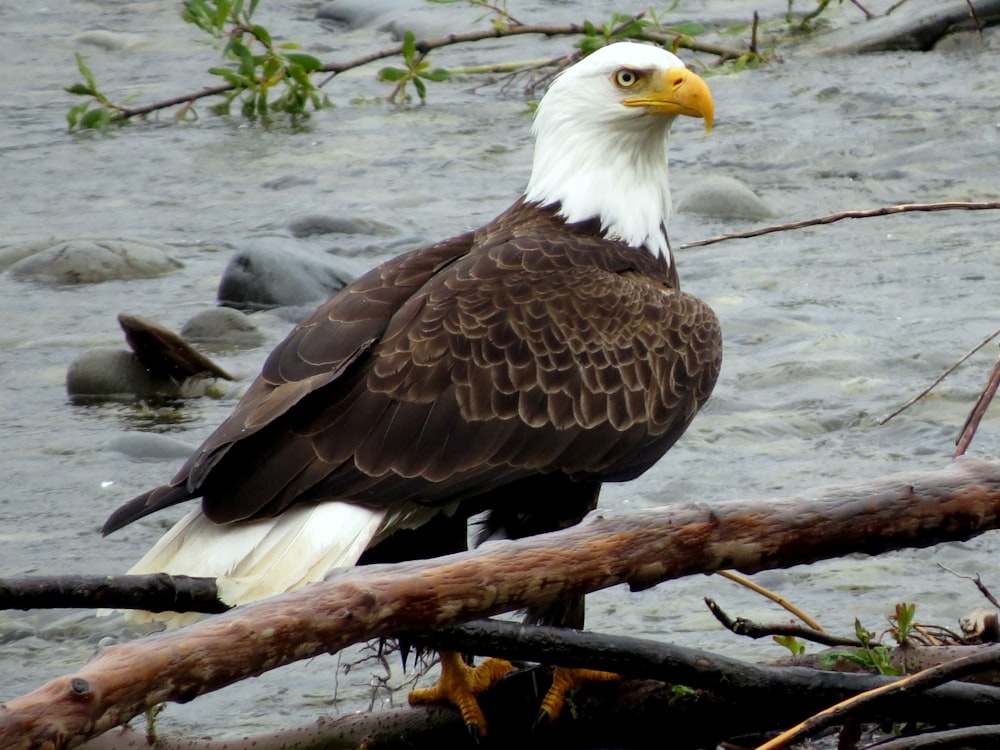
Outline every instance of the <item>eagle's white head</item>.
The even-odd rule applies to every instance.
[[[606,236],[669,258],[664,228],[672,210],[668,179],[667,143],[670,127],[678,115],[702,117],[710,130],[713,116],[713,101],[705,81],[687,69],[678,57],[657,46],[622,41],[599,49],[557,76],[537,107],[533,128],[536,139],[533,165],[525,200],[543,205],[561,204],[559,214],[570,223],[599,218]]]

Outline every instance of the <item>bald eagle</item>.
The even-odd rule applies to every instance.
[[[129,572],[215,576],[225,602],[241,604],[317,581],[336,566],[431,557],[466,549],[468,518],[479,514],[487,535],[515,538],[573,525],[596,506],[601,483],[631,480],[651,467],[684,432],[714,387],[722,359],[718,319],[704,302],[681,292],[665,229],[671,211],[667,157],[668,130],[678,115],[701,117],[711,127],[714,106],[706,84],[669,51],[640,43],[613,43],[559,74],[539,104],[533,126],[537,145],[525,195],[483,227],[397,257],[361,276],[306,318],[277,346],[233,412],[205,441],[168,484],[144,493],[113,512],[102,529],[105,535],[167,506],[202,498]],[[582,628],[582,598],[528,615],[538,622]]]

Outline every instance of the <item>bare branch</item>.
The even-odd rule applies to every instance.
[[[957,446],[954,456],[964,455],[975,434],[980,422],[992,401],[1000,385],[1000,357],[995,364],[990,377],[976,401],[956,441]]]
[[[726,234],[682,245],[682,249],[705,246],[728,240],[751,238],[777,232],[793,230],[812,226],[830,224],[846,219],[868,218],[910,212],[927,212],[951,210],[991,210],[1000,209],[1000,201],[988,202],[952,202],[917,204],[902,204],[871,209],[844,211],[821,217],[765,227],[745,232]]]
[[[911,406],[930,392],[941,382],[972,356],[1000,334],[1000,329],[998,329],[984,339],[950,366],[929,385],[893,412],[878,422],[882,426],[903,411]]]

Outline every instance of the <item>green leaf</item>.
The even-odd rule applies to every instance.
[[[83,113],[87,110],[90,105],[90,101],[85,101],[71,107],[66,114],[67,121],[70,129],[74,129],[78,124]]]
[[[426,100],[426,86],[420,78],[413,78],[413,83],[422,102]]]
[[[307,74],[315,71],[322,67],[322,62],[317,58],[307,54],[293,53],[286,55],[286,58],[295,65],[303,69]]]
[[[398,68],[390,67],[385,67],[378,72],[378,76],[381,80],[393,82],[401,80],[408,75],[407,71]]]
[[[84,58],[79,53],[75,53],[75,58],[77,63],[78,71],[82,74],[92,90],[96,90],[96,86],[93,74],[84,61]]]
[[[111,116],[111,110],[104,108],[88,110],[80,120],[80,126],[85,128],[94,129],[104,129],[110,124]]]
[[[80,83],[78,83],[71,86],[63,88],[66,92],[76,95],[93,96],[93,89]]]
[[[253,35],[267,47],[271,47],[272,45],[271,37],[267,29],[260,25],[253,25],[251,28]]]
[[[402,51],[404,59],[409,65],[412,65],[416,52],[415,37],[412,31],[407,30],[404,35]]]
[[[438,68],[422,72],[421,71],[420,77],[433,82],[442,82],[448,80],[450,77],[450,73],[448,70],[441,68]]]

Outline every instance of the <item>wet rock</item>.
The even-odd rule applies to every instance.
[[[763,220],[774,216],[774,212],[755,194],[743,183],[731,177],[713,176],[701,180],[687,187],[679,196],[677,202],[677,210],[685,213],[702,215],[720,219]]]
[[[283,190],[298,187],[315,185],[317,180],[292,174],[272,179],[261,183],[262,188],[274,190]]]
[[[70,365],[67,375],[67,392],[74,397],[127,398],[180,397],[181,389],[179,383],[164,375],[155,375],[148,370],[131,351],[109,348],[99,348],[85,351]]]
[[[194,452],[195,447],[169,436],[152,433],[134,431],[125,433],[115,438],[108,446],[111,450],[139,459],[169,460],[186,459]]]
[[[255,310],[289,306],[313,306],[328,298],[354,278],[355,274],[333,260],[275,248],[255,248],[238,252],[229,262],[221,278],[217,296],[220,304],[243,310]]]
[[[183,338],[191,342],[229,347],[252,348],[261,345],[266,339],[265,335],[258,329],[245,313],[229,307],[216,307],[199,313],[190,319],[182,328],[180,333]]]
[[[134,352],[111,348],[95,348],[84,352],[69,366],[66,380],[67,392],[73,399],[82,401],[116,399],[126,400],[139,399],[154,399],[191,398],[222,395],[218,380],[211,377],[192,377],[180,382],[164,374],[152,372],[141,362]]]
[[[21,253],[21,257],[7,268],[8,275],[18,280],[52,284],[86,284],[114,280],[158,277],[181,268],[182,264],[171,257],[169,247],[158,243],[137,239],[99,239],[77,238],[54,241],[7,249],[11,256]]]
[[[386,224],[372,220],[326,215],[306,215],[292,220],[288,227],[293,236],[301,238],[314,235],[329,234],[386,235],[394,234],[396,229]]]

